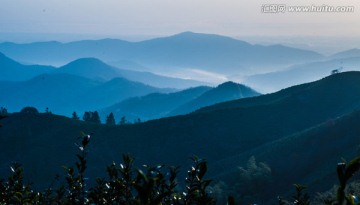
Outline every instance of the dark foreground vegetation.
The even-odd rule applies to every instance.
[[[205,160],[193,157],[193,165],[187,173],[184,190],[181,192],[178,187],[176,175],[178,171],[177,167],[170,167],[166,168],[162,165],[154,166],[144,165],[144,170],[140,169],[135,169],[133,165],[133,158],[128,155],[123,155],[123,164],[118,165],[114,162],[106,168],[108,174],[107,178],[98,178],[95,185],[91,187],[87,185],[87,179],[85,174],[87,166],[87,155],[88,151],[87,147],[90,141],[90,135],[83,134],[78,145],[79,152],[76,156],[77,160],[74,167],[63,166],[65,173],[64,180],[60,180],[60,177],[55,178],[50,187],[43,191],[38,192],[33,189],[30,184],[24,184],[23,169],[20,165],[16,163],[11,166],[11,175],[6,179],[0,179],[0,204],[145,204],[151,205],[162,204],[214,204],[215,200],[206,190],[211,181],[203,178],[207,170],[207,165]],[[60,182],[58,187],[53,187],[56,182]]]
[[[79,142],[74,144],[78,147],[78,152],[75,167],[71,166],[63,166],[64,172],[64,177],[57,176],[47,189],[40,191],[34,190],[31,184],[24,183],[24,171],[21,165],[14,162],[10,168],[11,174],[7,179],[0,179],[0,204],[88,204],[113,204],[136,205],[158,205],[163,204],[186,205],[195,204],[199,205],[218,204],[226,203],[230,205],[236,205],[235,197],[228,196],[226,202],[217,201],[217,197],[224,197],[213,193],[214,187],[209,186],[213,181],[204,177],[207,171],[207,165],[206,160],[194,156],[192,159],[193,164],[187,172],[182,188],[179,184],[177,177],[178,171],[178,167],[166,167],[163,165],[152,166],[144,164],[143,169],[134,168],[134,159],[128,154],[123,155],[123,163],[118,165],[114,162],[110,165],[106,167],[107,174],[107,178],[97,178],[95,185],[89,186],[86,177],[88,145],[92,136],[82,133],[82,136],[78,138]],[[298,184],[294,184],[295,192],[290,202],[278,196],[278,204],[282,205],[293,204],[307,205],[312,204],[349,205],[360,204],[357,198],[354,190],[359,188],[359,183],[350,183],[350,189],[347,188],[347,183],[353,175],[360,171],[360,156],[347,163],[346,162],[337,164],[337,172],[340,183],[335,192],[319,193],[315,200],[310,202],[310,198],[306,191],[306,187]],[[0,119],[5,118],[0,115]]]

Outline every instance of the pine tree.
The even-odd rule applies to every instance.
[[[83,120],[87,122],[90,122],[91,120],[91,116],[90,112],[85,112],[83,116]]]
[[[120,121],[119,124],[121,125],[125,125],[127,122],[126,118],[127,117],[123,116]]]
[[[92,113],[91,120],[92,122],[100,124],[101,122],[99,115],[97,111],[93,112]]]
[[[79,120],[79,117],[75,111],[72,113],[72,119],[77,120]]]
[[[0,115],[3,115],[4,116],[8,114],[8,112],[6,108],[5,107],[1,107],[0,110]]]
[[[89,111],[90,112],[85,112],[83,116],[83,120],[89,122],[97,123],[100,124],[101,122],[99,115],[97,111],[93,112]]]
[[[115,119],[113,113],[111,112],[106,118],[106,125],[115,125],[116,123],[115,124]]]

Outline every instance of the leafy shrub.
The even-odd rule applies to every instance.
[[[207,171],[207,165],[206,160],[193,157],[193,165],[187,173],[185,181],[185,189],[182,193],[178,191],[177,177],[178,167],[168,167],[166,173],[163,165],[154,166],[144,165],[145,170],[139,169],[135,169],[133,165],[134,159],[128,155],[123,155],[123,164],[117,165],[113,162],[107,169],[108,178],[97,178],[95,186],[88,188],[86,175],[88,146],[91,136],[83,133],[78,144],[79,152],[76,156],[77,160],[75,168],[64,166],[65,174],[65,182],[62,182],[59,187],[55,188],[51,187],[41,192],[34,191],[31,186],[23,184],[23,168],[18,164],[14,164],[11,168],[11,175],[6,179],[0,179],[0,204],[73,204],[77,205],[88,204],[113,204],[136,205],[153,205],[164,204],[185,205],[196,204],[200,205],[215,204],[215,199],[208,193],[208,187],[211,181],[203,178]]]

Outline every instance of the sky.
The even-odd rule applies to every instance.
[[[106,36],[165,36],[187,31],[206,33],[212,33],[230,36],[337,36],[352,37],[360,35],[360,0],[324,0],[320,1],[296,0],[0,0],[0,33],[5,34],[50,34]],[[329,6],[333,7],[344,6],[353,8],[353,12],[291,12],[287,9],[293,6],[305,7],[310,6]],[[270,5],[285,5],[287,10],[283,12],[273,13],[261,11]]]

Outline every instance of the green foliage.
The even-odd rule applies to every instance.
[[[277,200],[278,198],[278,205],[286,205],[289,203],[282,198],[283,197],[278,196]]]
[[[187,176],[185,181],[186,183],[186,191],[184,195],[185,200],[185,204],[213,204],[215,203],[213,198],[208,194],[206,190],[209,185],[211,182],[211,180],[203,180],[204,176],[207,171],[207,165],[206,161],[195,156],[192,159],[194,163],[194,166],[188,171]]]
[[[310,205],[311,203],[309,195],[304,191],[308,188],[307,187],[299,184],[295,184],[293,185],[295,188],[295,193],[291,198],[292,203],[286,200],[282,197],[278,196],[277,198],[278,202],[279,205]],[[322,204],[322,202],[318,202],[320,203],[314,203],[317,204]]]
[[[10,167],[11,170],[11,174],[6,181],[2,179],[1,181],[0,179],[0,204],[38,204],[42,197],[41,193],[36,193],[32,190],[30,185],[28,185],[24,184],[23,179],[23,169],[20,164],[15,163]]]
[[[64,166],[65,174],[65,182],[61,183],[59,187],[55,189],[51,187],[42,192],[35,192],[30,185],[23,184],[23,168],[18,164],[14,164],[11,168],[12,173],[7,180],[0,179],[0,204],[73,204],[77,205],[90,204],[113,204],[136,205],[157,205],[161,204],[188,205],[195,204],[200,205],[215,204],[214,198],[208,193],[207,188],[212,180],[203,179],[207,170],[207,165],[205,160],[196,157],[192,158],[194,164],[188,172],[185,181],[186,187],[184,192],[178,192],[178,186],[177,179],[178,167],[170,167],[164,172],[165,166],[161,165],[154,166],[144,165],[144,169],[135,169],[133,164],[135,160],[129,155],[123,155],[123,164],[117,165],[113,162],[107,169],[108,178],[98,178],[94,187],[88,187],[85,175],[87,167],[87,160],[88,146],[91,136],[82,133],[77,145],[79,152],[77,155],[76,168]]]
[[[310,198],[308,194],[303,192],[308,187],[298,184],[294,184],[296,191],[295,195],[292,197],[294,201],[294,204],[301,205],[310,205]]]
[[[347,164],[345,163],[347,162],[339,163],[337,166],[337,172],[340,185],[337,191],[337,196],[338,202],[340,205],[347,204],[353,204],[351,203],[352,199],[351,196],[346,197],[345,190],[348,181],[355,173],[360,171],[360,157],[356,157]]]
[[[206,170],[206,161],[199,159],[197,157],[193,157],[194,165],[188,172],[188,176],[185,181],[186,183],[186,191],[182,192],[177,192],[177,179],[178,167],[167,167],[168,171],[164,172],[163,170],[165,166],[161,165],[154,166],[144,165],[145,170],[139,169],[133,169],[133,158],[128,155],[123,155],[124,164],[118,166],[114,163],[107,167],[108,179],[97,179],[97,185],[89,190],[89,197],[92,202],[96,204],[139,204],[146,205],[169,204],[185,204],[214,204],[214,200],[208,193],[206,189],[210,182],[209,180],[203,180]]]
[[[76,155],[78,160],[75,164],[76,164],[76,174],[73,167],[68,167],[64,166],[64,168],[66,172],[66,183],[65,188],[68,195],[67,194],[68,201],[72,204],[84,204],[84,203],[89,201],[86,197],[85,195],[86,187],[87,186],[85,180],[85,171],[87,167],[87,162],[86,158],[87,154],[87,146],[90,141],[90,135],[87,135],[82,133],[81,140],[81,144],[77,144],[77,145],[79,149],[80,153]]]

